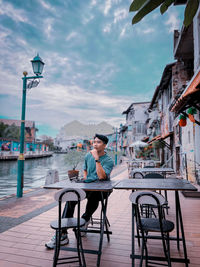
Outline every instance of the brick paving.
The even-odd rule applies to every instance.
[[[39,189],[24,194],[23,198],[19,199],[15,197],[0,200],[0,267],[20,267],[35,266],[46,267],[52,266],[53,251],[45,248],[44,243],[50,239],[54,232],[49,226],[50,221],[55,219],[57,212],[56,204],[53,198],[55,190]],[[101,261],[101,267],[126,267],[131,266],[130,254],[131,248],[131,205],[128,198],[131,191],[123,190],[114,190],[109,199],[108,210],[108,216],[111,226],[112,233],[110,242],[107,242],[106,236],[104,236],[103,247],[103,251]],[[191,262],[190,267],[195,267],[199,266],[200,258],[200,233],[199,229],[200,225],[200,199],[186,198],[180,194],[187,244],[188,254]],[[98,243],[97,234],[88,234],[83,240],[84,248],[98,248]],[[113,179],[121,179],[128,176],[126,166],[121,165],[113,171],[114,175]],[[168,196],[170,207],[168,218],[174,221],[175,212],[174,197],[174,192],[168,192]],[[158,240],[148,249],[155,254],[162,255],[162,248]],[[92,267],[96,267],[96,255],[85,254],[87,266]],[[178,255],[175,242],[171,242],[171,253],[173,256]],[[70,244],[73,246],[75,241],[72,230],[69,232]],[[184,266],[184,264],[172,264],[178,267]],[[82,212],[85,206],[83,202]],[[98,210],[94,216],[98,216]],[[69,253],[63,251],[61,253]]]

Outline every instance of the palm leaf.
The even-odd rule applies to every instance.
[[[133,18],[132,20],[132,24],[136,24],[137,23],[146,15],[155,9],[165,1],[163,0],[149,0],[137,13]]]
[[[161,5],[160,10],[161,14],[163,14],[167,11],[168,7],[176,0],[165,0],[165,2]]]
[[[137,11],[138,10],[142,7],[144,3],[148,1],[149,0],[134,0],[131,4],[129,10],[129,12]]]
[[[188,0],[185,10],[184,17],[184,24],[186,27],[190,25],[191,24],[196,13],[198,9],[199,4],[199,0]]]

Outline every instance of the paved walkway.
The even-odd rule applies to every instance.
[[[49,226],[49,222],[56,218],[57,212],[56,204],[53,198],[55,190],[39,189],[24,194],[23,198],[18,199],[15,197],[0,200],[0,267],[25,267],[30,266],[47,267],[52,266],[53,251],[45,248],[44,243],[50,239],[54,232]],[[130,191],[122,190],[114,190],[109,199],[108,212],[108,216],[113,234],[109,243],[104,237],[103,248],[103,252],[101,262],[101,267],[127,267],[132,265],[129,257],[131,249],[131,205],[129,199]],[[200,233],[199,229],[200,223],[200,199],[185,198],[180,194],[188,251],[189,257],[191,261],[190,267],[195,267],[199,266],[200,258]],[[122,164],[113,170],[113,179],[121,179],[128,176],[126,165]],[[96,234],[89,234],[83,240],[85,248],[98,247],[98,239]],[[174,220],[175,209],[173,192],[169,192],[168,196],[170,204],[169,219]],[[85,254],[88,267],[96,267],[96,255]],[[156,240],[149,250],[162,255],[162,248]],[[172,255],[182,254],[177,252],[175,243],[171,244]],[[72,232],[69,232],[70,243],[73,247],[75,240]],[[183,266],[183,264],[175,264],[172,266]],[[96,214],[98,217],[98,212]]]

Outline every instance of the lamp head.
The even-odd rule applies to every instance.
[[[32,64],[33,71],[37,76],[42,74],[43,69],[44,65],[44,63],[40,57],[39,58],[39,54],[37,54],[37,56],[32,59],[34,60],[31,60]]]

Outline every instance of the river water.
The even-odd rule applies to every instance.
[[[25,160],[24,165],[24,191],[29,189],[41,187],[45,184],[45,179],[48,171],[56,169],[59,173],[59,180],[62,180],[68,177],[67,172],[71,166],[68,166],[65,159],[65,154],[53,154],[53,156],[51,157],[37,159],[33,159]],[[8,196],[12,194],[16,194],[17,186],[17,161],[0,161],[0,198],[3,197]]]

